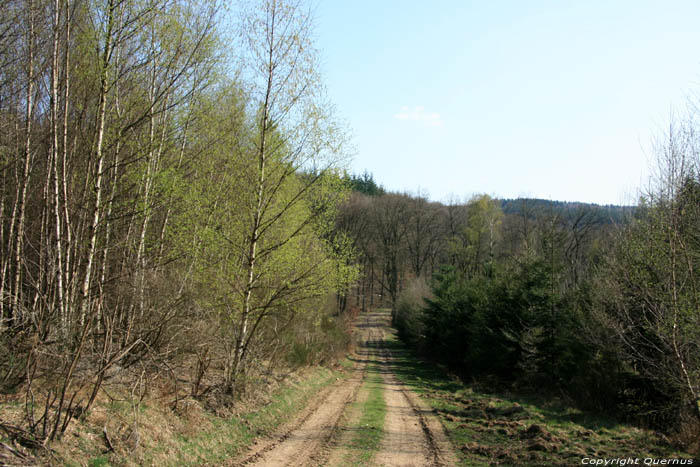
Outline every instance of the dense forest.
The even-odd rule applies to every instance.
[[[59,438],[73,418],[89,413],[103,385],[116,381],[142,397],[158,375],[169,380],[174,405],[183,394],[225,404],[245,390],[248,381],[281,363],[312,363],[333,356],[348,343],[343,321],[334,312],[333,292],[355,279],[348,242],[333,229],[336,212],[346,193],[340,174],[346,159],[344,130],[333,117],[317,72],[317,53],[310,40],[309,13],[299,4],[267,0],[230,14],[216,1],[157,0],[133,1],[5,1],[0,16],[0,154],[2,159],[0,219],[0,391],[25,394],[23,429],[40,441]]]
[[[70,422],[89,414],[106,385],[118,385],[133,398],[144,398],[156,381],[168,387],[173,407],[185,396],[204,401],[212,410],[229,405],[275,369],[329,362],[345,352],[352,340],[347,324],[359,310],[391,306],[394,323],[406,344],[465,380],[487,381],[524,391],[545,389],[588,408],[607,411],[667,430],[700,422],[700,169],[699,123],[690,116],[671,126],[657,147],[657,172],[635,207],[600,206],[532,199],[498,200],[484,194],[445,203],[431,201],[424,193],[389,193],[370,174],[348,175],[348,136],[324,94],[309,14],[302,3],[268,0],[229,11],[219,1],[159,0],[7,0],[0,15],[0,393],[22,403],[22,423],[0,424],[5,429],[45,444],[63,436]]]
[[[589,409],[610,413],[658,428],[669,429],[700,421],[700,299],[697,280],[700,254],[700,189],[697,126],[691,118],[671,128],[658,149],[657,173],[636,207],[608,206],[530,199],[500,200],[479,194],[464,202],[436,203],[419,194],[387,193],[367,174],[350,179],[355,191],[341,212],[339,226],[352,234],[360,258],[361,278],[349,299],[363,309],[384,301],[392,305],[394,323],[404,341],[431,360],[441,363],[466,381],[485,381],[523,391],[550,392]]]

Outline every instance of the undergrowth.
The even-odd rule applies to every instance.
[[[234,407],[233,412],[225,416],[218,416],[205,408],[196,400],[183,401],[177,412],[153,399],[145,399],[140,405],[132,407],[122,401],[99,404],[85,422],[75,424],[65,438],[55,446],[56,463],[60,465],[81,465],[98,466],[121,465],[170,465],[174,466],[219,465],[246,450],[257,437],[270,434],[290,420],[324,387],[347,376],[348,372],[341,365],[334,369],[315,367],[293,375],[263,398]],[[103,431],[106,431],[114,450],[107,449]]]
[[[386,346],[394,353],[396,376],[417,393],[430,406],[445,428],[463,465],[580,465],[586,459],[604,459],[627,458],[638,459],[641,465],[645,459],[689,459],[693,456],[675,446],[662,434],[619,422],[604,415],[588,413],[568,406],[560,401],[537,396],[492,392],[476,385],[466,385],[454,378],[449,377],[437,367],[412,355],[395,335],[387,336]]]

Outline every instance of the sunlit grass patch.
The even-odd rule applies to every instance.
[[[383,429],[386,415],[386,404],[384,398],[383,380],[376,363],[372,363],[369,367],[367,376],[361,390],[369,392],[361,408],[362,414],[356,426],[352,427],[355,433],[347,447],[348,452],[344,460],[345,465],[353,465],[360,466],[367,465],[379,449],[384,433]]]

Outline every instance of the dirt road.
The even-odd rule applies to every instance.
[[[395,362],[391,353],[384,344],[389,331],[389,312],[377,311],[360,315],[356,327],[358,347],[353,357],[355,364],[352,376],[348,379],[337,382],[318,394],[297,419],[288,426],[281,428],[276,436],[259,442],[236,464],[258,466],[343,465],[348,463],[348,450],[346,444],[352,434],[353,426],[359,415],[349,410],[356,398],[368,371],[377,371],[382,375],[384,397],[386,404],[386,415],[380,448],[371,465],[390,466],[454,465],[456,461],[449,442],[440,423],[412,392],[399,381],[395,374]],[[370,370],[367,364],[371,362],[375,363]]]

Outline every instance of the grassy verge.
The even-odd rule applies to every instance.
[[[344,465],[357,466],[367,466],[378,450],[383,437],[383,431],[386,409],[384,394],[383,380],[376,363],[371,363],[368,369],[368,374],[361,390],[368,393],[366,398],[357,398],[365,401],[360,408],[362,414],[355,427],[351,427],[355,434],[346,448],[348,452],[344,459]]]
[[[581,465],[584,458],[600,459],[633,458],[643,465],[645,459],[687,459],[693,456],[672,447],[663,436],[651,431],[620,423],[602,416],[583,412],[558,402],[534,397],[524,397],[512,394],[491,393],[468,386],[448,377],[432,365],[421,362],[412,355],[395,336],[390,336],[386,344],[396,356],[395,369],[397,376],[423,399],[440,419],[456,449],[461,465],[479,465],[502,464]]]
[[[58,448],[60,464],[97,466],[120,465],[219,465],[242,452],[252,444],[256,437],[272,433],[281,425],[289,421],[308,404],[309,400],[323,388],[336,381],[347,376],[347,371],[317,367],[304,372],[278,387],[263,401],[240,408],[234,415],[226,418],[216,416],[192,400],[186,409],[176,413],[166,407],[146,401],[135,410],[123,404],[107,404],[97,407],[87,422],[74,427]],[[105,452],[102,429],[107,426],[115,452]]]

